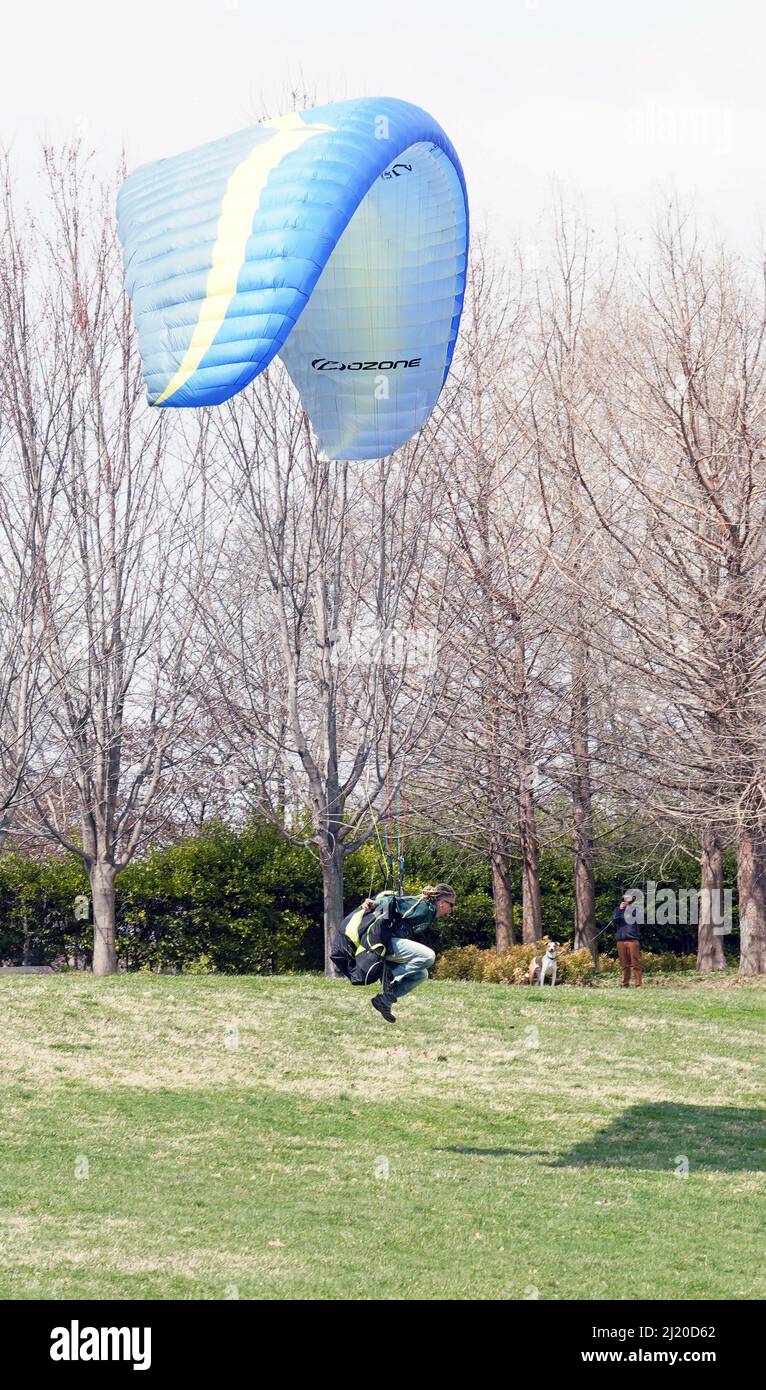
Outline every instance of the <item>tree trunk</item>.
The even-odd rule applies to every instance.
[[[593,860],[592,835],[588,830],[583,830],[579,822],[580,808],[575,808],[574,822],[575,838],[574,882],[575,892],[574,950],[588,948],[596,961],[598,950],[596,934],[595,895],[595,880]]]
[[[738,863],[737,881],[740,912],[740,977],[750,977],[766,974],[766,876],[764,872],[764,846],[759,833],[744,827],[740,832],[737,845]]]
[[[7,808],[0,819],[0,856],[3,853],[6,841],[11,830],[13,822],[14,807]]]
[[[539,868],[539,847],[536,829],[534,801],[532,791],[527,788],[521,791],[519,822],[522,862],[522,939],[525,944],[536,942],[542,937],[542,922]]]
[[[93,975],[104,976],[116,973],[117,968],[116,947],[116,903],[115,888],[116,870],[113,864],[96,861],[89,870],[89,877],[92,895],[94,924]]]
[[[723,851],[720,837],[717,831],[707,827],[702,834],[701,851],[700,909],[698,927],[698,942],[696,968],[699,973],[707,973],[724,968],[725,963],[722,936],[714,931],[723,915]]]
[[[575,637],[572,648],[572,698],[570,722],[570,739],[573,761],[572,787],[575,903],[574,949],[589,948],[595,960],[597,955],[595,908],[594,840],[590,762],[590,727],[588,683],[589,655],[581,602],[578,597],[575,613]]]
[[[325,975],[331,978],[338,978],[338,973],[330,959],[330,950],[334,936],[341,924],[344,914],[344,853],[337,846],[333,854],[324,854],[322,860],[324,916],[324,957]]]
[[[513,902],[510,872],[510,857],[505,847],[496,839],[493,844],[491,853],[492,875],[492,886],[494,906],[496,937],[496,949],[498,953],[508,950],[514,943]]]
[[[536,825],[536,811],[534,793],[534,767],[529,730],[529,694],[526,667],[526,655],[522,625],[517,617],[514,626],[514,664],[516,739],[516,763],[518,778],[518,818],[522,865],[522,939],[525,944],[539,940],[542,934],[541,896],[539,874],[539,847]]]

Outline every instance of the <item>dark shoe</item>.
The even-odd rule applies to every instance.
[[[392,1012],[388,1001],[383,994],[378,994],[371,999],[372,1007],[388,1022],[395,1023],[396,1019]]]

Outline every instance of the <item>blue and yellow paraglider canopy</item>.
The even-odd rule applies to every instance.
[[[279,353],[297,389],[326,456],[336,460],[382,458],[409,439],[426,421],[441,391],[452,358],[464,294],[468,239],[468,216],[464,177],[456,152],[441,127],[420,108],[395,99],[365,99],[338,103],[277,118],[184,154],[141,167],[126,180],[118,197],[118,225],[123,247],[128,292],[132,298],[149,401],[154,406],[191,407],[217,405],[244,388]]]

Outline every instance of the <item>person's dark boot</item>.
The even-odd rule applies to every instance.
[[[391,1010],[389,1001],[384,994],[378,994],[371,999],[372,1007],[388,1022],[395,1024],[396,1020]]]

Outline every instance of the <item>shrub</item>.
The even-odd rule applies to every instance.
[[[530,962],[539,951],[536,946],[521,944],[513,947],[502,953],[491,951],[484,951],[484,969],[483,978],[485,982],[508,984],[520,983],[527,978]]]
[[[549,942],[547,937],[536,943],[517,945],[502,953],[470,946],[461,948],[454,947],[441,954],[437,960],[433,976],[439,979],[468,980],[510,985],[527,983],[529,966],[533,958],[544,950]],[[570,951],[568,945],[559,949],[558,958],[557,983],[564,982],[575,985],[584,985],[594,972],[594,964],[589,950]]]
[[[656,953],[640,951],[641,973],[649,974],[672,973],[696,969],[696,955],[692,953],[684,955],[676,955],[671,952]],[[621,974],[622,966],[619,957],[599,956],[598,974]]]
[[[315,859],[306,848],[289,844],[273,827],[255,820],[237,832],[215,823],[193,838],[147,854],[118,874],[116,886],[117,948],[120,967],[132,969],[286,973],[323,967],[321,875]],[[75,855],[41,861],[8,852],[0,860],[0,964],[43,964],[70,958],[87,967],[90,962],[93,928],[89,916],[90,890],[81,861]],[[85,907],[84,918],[76,910],[78,897]]]
[[[484,963],[483,958],[486,953],[476,946],[452,947],[441,954],[437,959],[434,971],[434,977],[440,979],[471,980],[483,980]]]
[[[289,842],[275,827],[255,817],[236,830],[218,822],[171,846],[151,851],[119,873],[116,886],[119,964],[123,969],[197,969],[204,959],[216,970],[225,972],[322,970],[322,875],[315,855],[304,845]],[[91,959],[93,927],[88,917],[89,888],[82,864],[76,855],[55,854],[42,861],[7,847],[0,859],[0,964],[72,963],[87,967]],[[496,956],[491,866],[481,854],[430,835],[407,835],[406,889],[434,881],[451,882],[459,895],[455,911],[429,928],[423,939],[437,951],[439,977],[522,982],[535,946],[521,946]],[[571,855],[546,848],[540,862],[543,914],[551,936],[562,943],[571,940],[574,908]],[[692,926],[646,925],[642,958],[647,974],[694,968],[695,930]],[[387,868],[378,843],[374,840],[349,855],[346,862],[346,911],[383,886]],[[626,884],[625,850],[618,844],[602,858],[597,879],[597,920],[606,923]],[[645,869],[648,876],[679,886],[693,886],[699,871],[691,856],[679,853],[677,860]],[[562,947],[558,978],[573,983],[585,983],[592,971],[588,957]],[[517,929],[522,911],[518,864],[513,863],[511,876]],[[727,851],[725,884],[734,884],[736,863]],[[605,976],[620,968],[617,960],[606,956],[599,967]],[[726,944],[727,955],[735,955],[738,937],[736,928]],[[601,939],[604,949],[614,952],[611,928]]]
[[[559,976],[567,983],[575,985],[584,985],[594,973],[595,967],[593,957],[588,949],[581,949],[562,953],[559,958]]]
[[[0,858],[0,963],[40,965],[58,959],[83,956],[89,960],[92,941],[92,928],[88,922],[75,916],[75,904],[80,894],[87,898],[89,887],[83,866],[75,856],[55,857],[45,860],[38,860],[10,851]]]
[[[184,974],[198,975],[217,974],[214,964],[209,956],[202,954],[197,959],[189,961],[184,965],[183,970]]]

